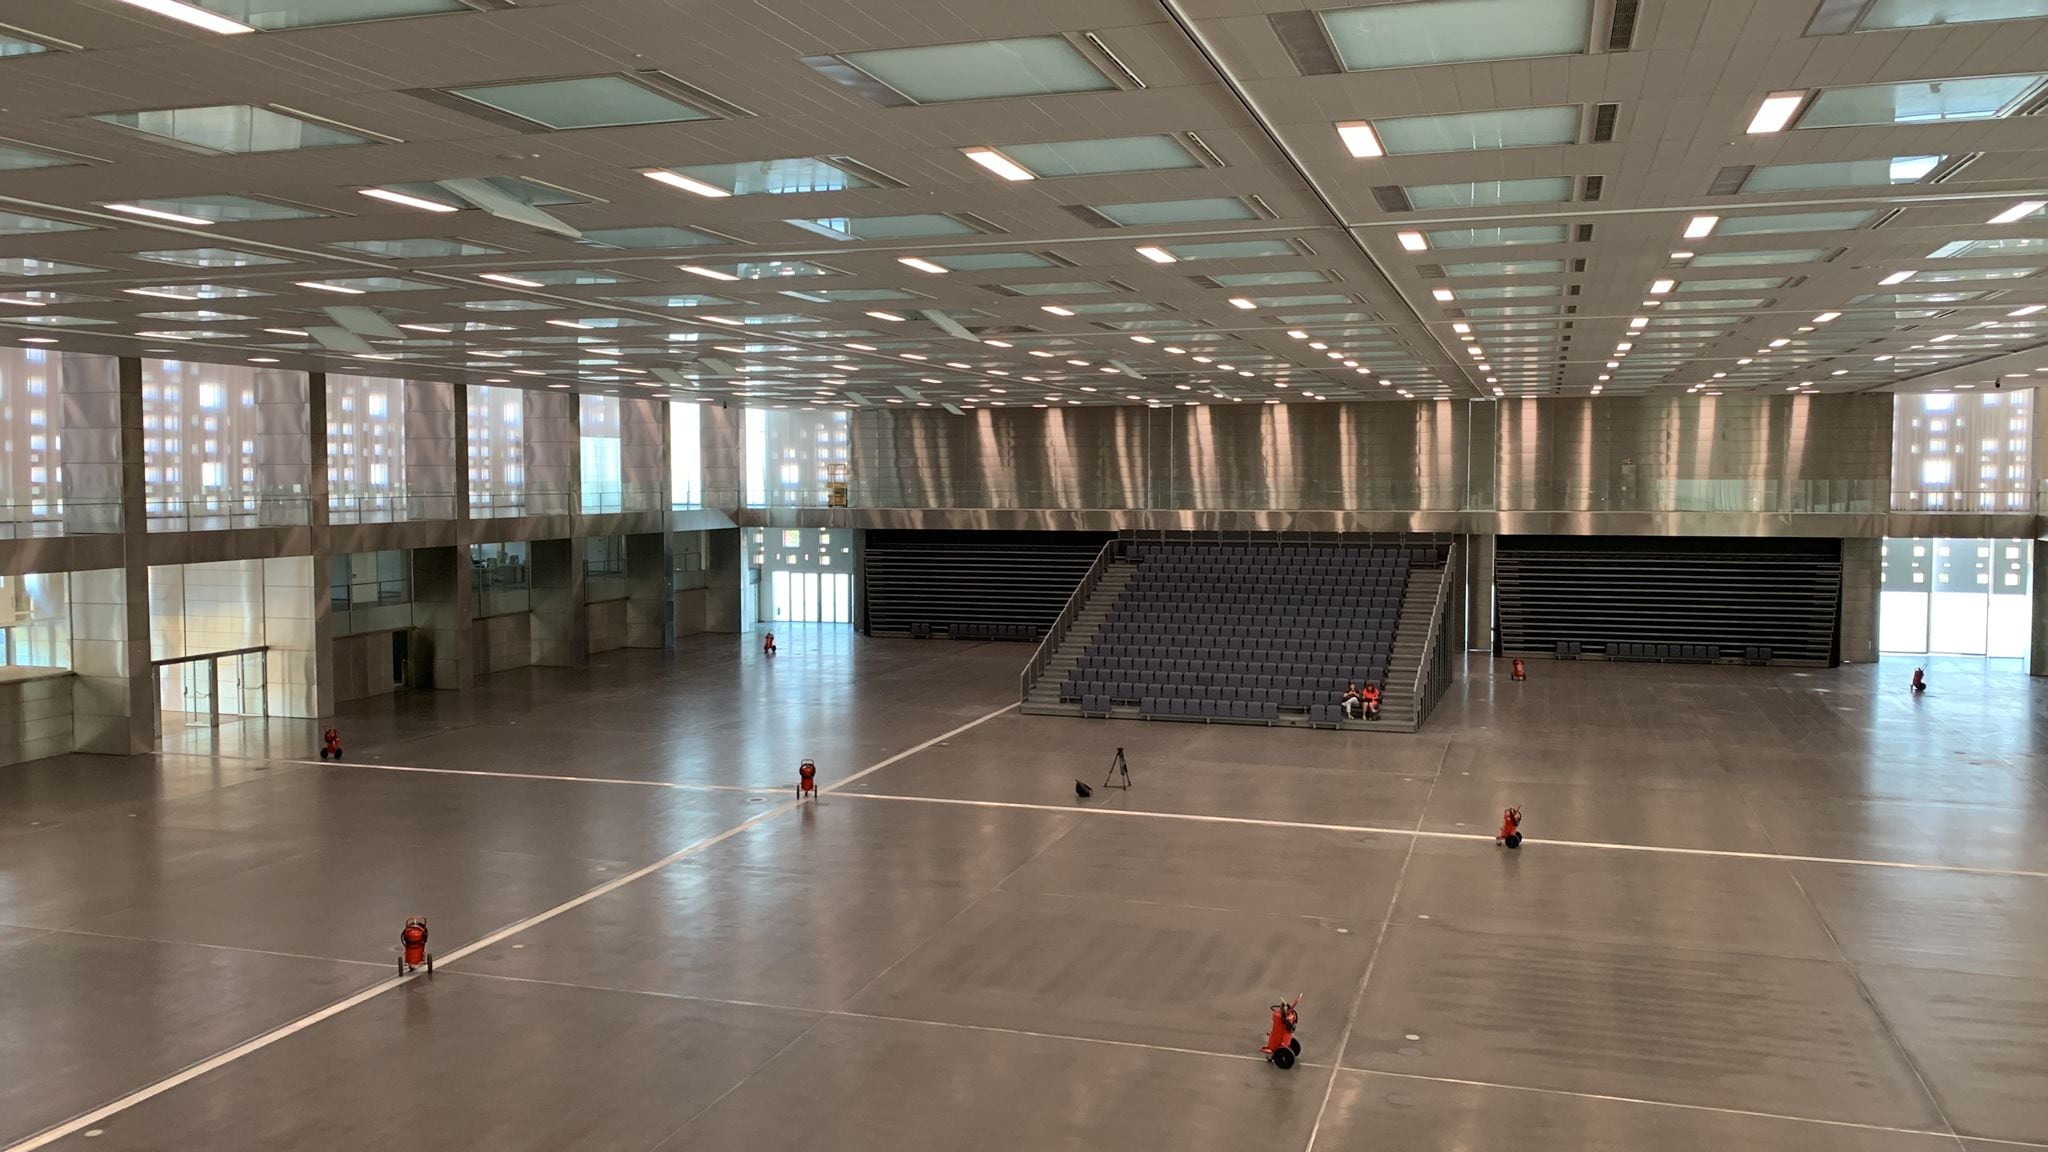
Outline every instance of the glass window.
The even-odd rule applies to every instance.
[[[1300,254],[1287,240],[1260,240],[1219,241],[1174,245],[1168,247],[1169,252],[1181,260],[1222,259],[1238,259],[1295,256]]]
[[[1825,88],[1815,97],[1795,125],[1801,129],[1859,125],[1917,124],[1990,119],[2013,115],[2041,85],[2043,74],[1958,78]]]
[[[1939,155],[1883,157],[1864,160],[1766,165],[1756,167],[1742,186],[1743,193],[1797,191],[1845,187],[1883,186],[1915,183],[1932,173],[1946,157]]]
[[[1039,177],[1046,178],[1192,168],[1201,167],[1200,163],[1174,135],[1154,135],[1002,146],[1001,151]]]
[[[772,160],[673,167],[668,170],[721,188],[736,196],[759,194],[797,194],[871,187],[871,182],[822,160],[810,158]]]
[[[1574,105],[1376,119],[1371,122],[1389,156],[1503,149],[1573,144],[1577,139],[1582,110]]]
[[[786,223],[829,239],[844,241],[968,235],[978,234],[979,230],[960,220],[945,214],[915,214],[894,216],[787,219]]]
[[[1434,210],[1528,203],[1562,203],[1570,200],[1572,181],[1568,176],[1551,178],[1481,181],[1406,186],[1405,191],[1411,204],[1416,210]]]
[[[1818,263],[1827,255],[1828,249],[1791,249],[1787,250],[1755,250],[1740,252],[1700,253],[1689,262],[1690,267],[1733,267],[1755,265],[1798,264]]]
[[[17,145],[0,144],[0,171],[24,170],[64,166],[80,163],[80,161],[66,156],[56,155]]]
[[[525,439],[523,391],[513,388],[472,385],[467,388],[468,437],[467,466],[471,515],[475,517],[518,515],[525,511]]]
[[[1148,202],[1121,203],[1092,206],[1095,211],[1120,226],[1129,227],[1182,223],[1255,219],[1258,215],[1243,200],[1233,197],[1218,197]]]
[[[1591,0],[1426,0],[1422,2],[1378,5],[1321,12],[1324,27],[1344,67],[1350,71],[1582,53],[1587,49],[1591,17]]]
[[[501,249],[463,241],[438,238],[410,238],[393,240],[359,240],[334,242],[330,246],[392,259],[407,259],[472,256],[501,254]]]
[[[455,0],[188,0],[199,6],[262,30],[281,30],[473,10]]]
[[[211,151],[227,153],[250,153],[331,147],[372,143],[372,138],[332,126],[248,105],[224,105],[101,114],[94,119]]]
[[[933,256],[929,259],[947,269],[957,271],[970,271],[1054,267],[1053,262],[1037,254],[1026,252],[969,252]]]
[[[628,595],[626,576],[626,544],[623,535],[589,537],[585,543],[585,602],[594,603],[626,599]]]
[[[27,235],[90,229],[90,225],[44,218],[7,210],[0,210],[0,236]]]
[[[1062,37],[1048,36],[845,53],[840,58],[919,104],[1113,90],[1116,86]]]
[[[1713,232],[1718,237],[1729,237],[1796,232],[1853,230],[1866,224],[1875,216],[1875,212],[1859,211],[1840,212],[1807,212],[1723,217]]]
[[[1462,248],[1566,243],[1567,231],[1563,225],[1540,225],[1507,227],[1436,230],[1426,233],[1432,248]]]
[[[232,223],[316,218],[325,214],[309,209],[236,195],[224,194],[136,199],[123,202],[171,214],[188,216],[220,223]]]
[[[1562,260],[1524,260],[1514,261],[1456,263],[1444,265],[1446,275],[1453,277],[1490,277],[1532,275],[1549,275],[1562,273],[1564,265]]]
[[[132,253],[136,259],[193,268],[237,268],[284,264],[292,262],[283,258],[222,248],[193,248],[189,249],[157,250]]]
[[[584,394],[579,397],[579,443],[581,462],[581,509],[586,514],[623,511],[623,483],[621,407],[617,396]]]
[[[2048,17],[2048,0],[1875,0],[1858,24],[1858,31]]]
[[[671,487],[672,507],[693,508],[704,503],[701,430],[702,407],[699,403],[678,401],[669,403],[670,435]]]
[[[48,47],[39,42],[12,35],[0,34],[0,58],[31,55],[48,51]]]
[[[529,545],[525,542],[471,544],[473,616],[477,618],[522,613],[530,610],[530,586]]]
[[[710,113],[621,76],[597,76],[453,89],[451,93],[512,115],[557,130],[694,121],[712,118]]]

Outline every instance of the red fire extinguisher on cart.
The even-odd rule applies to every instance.
[[[1518,682],[1526,680],[1526,671],[1524,662],[1522,658],[1517,657],[1512,659],[1511,670],[1511,679]]]
[[[797,787],[800,799],[816,799],[815,779],[816,769],[813,760],[807,758],[802,761],[799,768],[799,781]]]
[[[402,977],[422,967],[431,975],[433,968],[433,955],[426,950],[429,934],[426,918],[420,916],[408,917],[401,933],[402,954],[399,964],[399,972]]]

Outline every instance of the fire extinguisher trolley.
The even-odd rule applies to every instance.
[[[799,777],[797,788],[799,799],[816,799],[816,788],[815,784],[816,766],[812,759],[807,758],[801,761],[798,773]]]
[[[423,967],[430,976],[433,969],[433,955],[426,950],[429,934],[427,922],[423,916],[408,917],[401,933],[402,952],[398,967],[401,977]]]
[[[1276,1067],[1284,1070],[1292,1067],[1301,1051],[1301,1044],[1295,1036],[1295,1030],[1298,1023],[1298,1005],[1302,997],[1299,993],[1292,1001],[1271,1005],[1271,1024],[1268,1038],[1260,1050]]]

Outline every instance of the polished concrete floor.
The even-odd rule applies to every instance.
[[[2007,663],[1935,661],[1927,697],[1902,691],[1910,664],[1806,671],[1537,663],[1521,685],[1480,659],[1421,734],[1340,733],[1027,717],[1008,710],[1027,651],[1016,645],[861,640],[836,629],[784,629],[772,664],[737,638],[696,638],[674,653],[606,653],[585,670],[522,669],[461,695],[412,694],[344,709],[344,764],[315,761],[315,724],[275,720],[168,730],[165,754],[126,761],[76,756],[0,770],[0,1148],[561,1150],[1248,1149],[1934,1150],[2048,1145],[2048,690]],[[1256,1058],[1271,1001],[1302,992],[1303,1064],[1283,1073]],[[432,978],[394,979],[396,933],[412,913],[429,916],[439,963]],[[1135,785],[1076,801],[1074,779],[1098,783],[1121,745]],[[1507,802],[1524,805],[1529,843],[1513,854],[1490,844]],[[798,807],[793,768],[816,758],[829,794]]]

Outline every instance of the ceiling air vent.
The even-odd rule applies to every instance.
[[[1062,210],[1093,228],[1103,229],[1121,227],[1118,223],[1090,207],[1085,205],[1062,205]]]
[[[1949,181],[1983,156],[1984,152],[1972,152],[1963,155],[1942,167],[1927,178],[1926,183],[1937,184]]]
[[[1004,233],[1008,231],[988,220],[972,213],[961,211],[956,211],[946,214],[984,233]]]
[[[1581,200],[1586,201],[1596,201],[1600,199],[1604,186],[1604,176],[1598,175],[1588,175],[1583,178]]]
[[[1326,35],[1319,16],[1311,11],[1294,11],[1269,16],[1269,24],[1302,75],[1340,74],[1344,69]]]
[[[1587,261],[1583,258],[1576,258],[1573,262],[1573,271],[1576,273],[1583,273],[1586,269]]]
[[[852,173],[881,187],[892,188],[901,188],[906,186],[903,182],[851,157],[842,155],[828,155],[823,158],[834,167]]]
[[[1263,198],[1256,194],[1247,193],[1243,198],[1259,213],[1266,218],[1275,220],[1279,216],[1267,203]]]
[[[1582,223],[1577,226],[1577,241],[1582,243],[1593,241],[1595,225],[1589,223]]]
[[[1182,132],[1181,136],[1191,147],[1199,158],[1203,160],[1209,167],[1217,168],[1226,167],[1221,159],[1199,136],[1192,132]]]
[[[1581,294],[1582,290],[1582,286],[1575,283],[1567,286],[1567,295],[1572,296],[1577,296]]]
[[[1419,264],[1415,266],[1418,276],[1427,279],[1445,279],[1446,275],[1443,265],[1431,263],[1433,264]]]
[[[1603,103],[1595,106],[1594,123],[1592,133],[1592,142],[1609,142],[1613,141],[1619,106],[1618,103]]]
[[[1605,47],[1610,52],[1627,52],[1631,46],[1641,0],[1616,0]]]
[[[1135,89],[1144,89],[1148,86],[1129,67],[1103,40],[1096,32],[1082,32],[1082,38],[1110,63],[1117,72]]]
[[[1900,208],[1894,208],[1882,214],[1869,226],[1870,230],[1876,230],[1884,227],[1898,217],[1904,210]]]
[[[1404,188],[1396,185],[1373,186],[1372,193],[1381,210],[1390,213],[1405,213],[1413,210]]]
[[[1720,196],[1733,195],[1740,191],[1753,171],[1753,165],[1734,165],[1721,168],[1707,190],[1707,195]]]

